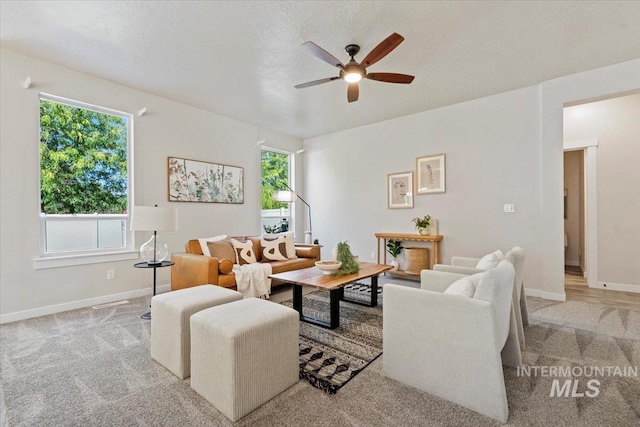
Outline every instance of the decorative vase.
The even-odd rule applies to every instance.
[[[418,227],[417,229],[419,234],[422,235],[428,235],[429,233],[429,228],[427,227]]]
[[[391,263],[391,264],[393,268],[393,270],[398,270],[399,266],[399,261],[397,259],[393,259]]]

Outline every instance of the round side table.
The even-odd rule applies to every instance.
[[[134,268],[153,268],[153,296],[157,295],[156,294],[156,268],[169,267],[176,263],[172,261],[163,261],[160,263],[155,264],[146,262],[142,262],[134,264]],[[142,319],[149,320],[151,319],[151,311],[140,316]],[[151,307],[151,303],[149,306]]]

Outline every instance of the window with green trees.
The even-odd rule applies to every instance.
[[[287,231],[292,227],[292,223],[289,204],[285,203],[280,203],[273,200],[273,192],[280,190],[287,190],[287,186],[291,186],[290,181],[292,166],[291,154],[286,152],[263,148],[261,155],[262,195],[262,221],[263,231],[268,232],[274,232]]]
[[[127,247],[129,198],[129,163],[130,115],[65,99],[42,95],[40,101],[40,205],[42,242],[41,253],[46,254],[62,252],[114,250]]]

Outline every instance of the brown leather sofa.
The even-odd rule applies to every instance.
[[[175,263],[171,269],[171,290],[176,290],[204,284],[211,284],[232,289],[236,288],[235,274],[229,269],[230,261],[221,260],[217,258],[204,256],[199,241],[196,239],[188,241],[185,245],[185,253],[172,253],[172,259]],[[270,261],[273,274],[316,266],[315,262],[321,259],[320,245],[296,244],[296,254],[299,258],[282,261]],[[261,236],[236,237],[236,239],[252,240],[254,251],[259,262],[268,262],[262,260]],[[279,286],[281,282],[273,280],[272,287]]]

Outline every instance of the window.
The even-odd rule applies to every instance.
[[[293,166],[292,154],[272,149],[263,148],[261,155],[262,197],[262,209],[261,213],[262,221],[262,227],[264,232],[278,232],[292,230],[294,229],[291,209],[291,205],[286,203],[280,203],[273,200],[273,192],[280,190],[287,190],[287,186],[291,187],[291,181]]]
[[[40,257],[72,255],[91,255],[129,251],[134,247],[129,229],[129,214],[131,203],[130,159],[132,134],[131,115],[74,101],[42,94],[40,101]]]

